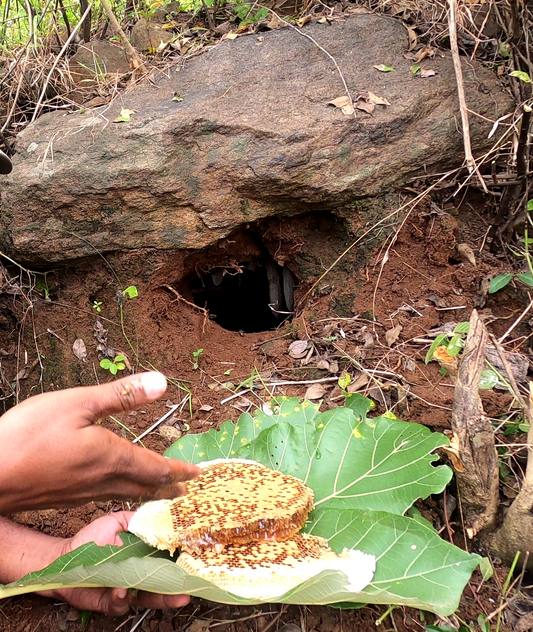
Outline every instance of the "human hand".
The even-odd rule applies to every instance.
[[[132,593],[124,588],[66,588],[40,593],[64,601],[81,610],[87,610],[99,612],[112,616],[124,615],[132,607],[138,607],[154,609],[179,608],[187,604],[190,599],[188,595],[164,595],[139,591]],[[81,530],[72,538],[65,541],[60,554],[65,554],[89,542],[94,542],[100,546],[111,544],[119,546],[123,544],[119,535],[120,531],[127,531],[129,522],[134,512],[123,512],[115,513],[98,519]]]
[[[11,409],[0,418],[0,516],[22,510],[76,506],[92,500],[144,500],[176,497],[183,493],[183,487],[179,483],[195,477],[200,470],[194,465],[165,457],[135,445],[97,424],[98,420],[110,414],[134,410],[160,397],[166,389],[166,380],[162,374],[151,372],[138,374],[98,386],[82,387],[47,393],[32,397]]]

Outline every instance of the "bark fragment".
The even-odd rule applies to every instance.
[[[481,373],[484,367],[485,352],[488,336],[487,330],[474,309],[470,319],[470,328],[462,358],[458,371],[452,411],[452,426],[462,466],[462,471],[456,470],[457,483],[459,488],[466,531],[470,538],[481,532],[494,528],[497,515],[499,498],[498,459],[495,445],[493,428],[484,414],[478,388]]]

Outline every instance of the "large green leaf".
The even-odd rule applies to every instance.
[[[376,556],[376,570],[372,583],[362,591],[364,597],[360,600],[368,603],[395,604],[409,605],[448,615],[457,608],[463,589],[481,558],[476,555],[471,555],[441,539],[435,530],[426,522],[385,512],[338,509],[327,503],[310,514],[311,519],[304,530],[315,535],[328,538],[330,546],[338,552],[353,548]]]
[[[281,420],[290,416],[292,424],[305,423],[313,419],[319,412],[319,406],[305,401],[300,406],[298,398],[279,397],[270,406],[270,415],[261,410],[256,410],[253,416],[247,413],[241,415],[236,425],[230,421],[225,422],[218,431],[214,429],[202,434],[187,435],[176,442],[165,451],[165,456],[195,463],[223,458],[235,458],[239,450],[245,445],[255,440],[262,431],[276,424]],[[296,404],[299,404],[299,410],[295,413]]]
[[[402,422],[390,416],[366,418],[372,402],[359,395],[348,396],[346,407],[320,413],[316,405],[291,398],[279,398],[272,406],[272,415],[265,412],[241,416],[237,424],[226,422],[219,431],[183,437],[165,453],[193,462],[225,457],[250,458],[305,480],[315,493],[316,508],[311,514],[304,530],[327,538],[335,551],[354,548],[376,556],[377,566],[373,582],[358,594],[346,589],[347,577],[341,572],[325,571],[274,601],[286,603],[358,605],[362,603],[409,605],[447,615],[455,610],[464,586],[479,561],[478,556],[468,554],[442,540],[429,523],[402,515],[415,499],[442,490],[451,477],[450,468],[433,466],[435,448],[447,443],[446,438],[419,425]],[[99,547],[89,544],[58,560],[48,568],[0,589],[0,598],[29,591],[64,586],[120,586],[170,594],[183,593],[200,596],[222,603],[237,604],[260,603],[232,595],[206,581],[188,575],[176,566],[168,554],[155,551],[130,534],[124,534],[124,547]]]
[[[276,415],[269,417],[260,412],[255,418],[243,414],[236,425],[228,421],[217,434],[213,431],[200,435],[189,435],[182,438],[166,452],[166,456],[177,456],[195,463],[225,456],[251,459],[301,479],[314,490],[316,506],[334,498],[347,500],[351,508],[383,510],[403,514],[415,500],[442,491],[451,478],[452,471],[445,466],[435,467],[431,464],[437,457],[432,453],[436,448],[448,443],[446,437],[417,424],[404,422],[384,416],[368,420],[366,413],[370,407],[370,400],[361,396],[353,396],[347,400],[350,406],[319,413],[316,406],[293,397],[284,399]]]
[[[377,559],[377,569],[373,581],[360,594],[346,590],[347,577],[340,572],[326,571],[302,584],[275,601],[281,603],[306,604],[333,604],[341,602],[354,604],[371,603],[409,605],[445,615],[451,614],[457,607],[463,588],[481,558],[466,553],[442,540],[433,529],[413,519],[382,512],[336,509],[325,506],[314,511],[306,531],[328,538],[332,548],[340,552],[345,548],[353,548],[374,554]],[[175,564],[166,553],[157,552],[143,544],[130,534],[123,534],[124,547],[87,545],[60,559],[47,568],[0,589],[0,598],[32,591],[69,586],[113,586],[172,594],[185,593],[228,604],[257,604],[261,601],[245,599],[232,595],[208,582],[188,575]]]

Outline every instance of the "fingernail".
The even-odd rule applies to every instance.
[[[165,391],[167,387],[167,382],[165,377],[163,374],[156,372],[150,372],[141,375],[140,379],[142,387],[145,393],[150,399],[154,399],[162,395]]]
[[[118,600],[122,600],[126,599],[128,593],[127,589],[123,589],[119,588],[117,589],[116,590],[115,595]]]

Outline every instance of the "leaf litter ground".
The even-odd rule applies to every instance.
[[[352,273],[343,289],[309,301],[301,317],[277,331],[242,335],[205,322],[201,314],[174,300],[163,288],[143,286],[141,265],[128,260],[127,284],[137,284],[140,296],[125,309],[125,330],[134,342],[137,333],[141,357],[180,382],[181,388],[170,385],[166,401],[137,412],[106,423],[111,429],[129,438],[146,430],[173,405],[184,402],[158,429],[142,440],[146,446],[162,452],[182,434],[206,431],[255,407],[268,396],[259,386],[281,379],[293,384],[276,387],[276,394],[303,397],[309,385],[294,383],[325,379],[322,411],[342,405],[343,399],[335,379],[347,368],[354,387],[375,400],[378,414],[391,407],[398,417],[444,431],[448,426],[453,392],[450,379],[442,376],[436,363],[424,364],[429,330],[450,321],[467,320],[473,307],[482,308],[494,319],[489,328],[500,337],[524,309],[523,296],[514,288],[487,298],[482,291],[483,279],[500,273],[503,265],[488,254],[479,254],[475,266],[457,255],[456,243],[468,242],[475,252],[481,243],[487,225],[483,216],[464,207],[458,217],[432,213],[415,217],[401,231],[383,273],[375,298],[375,326],[370,319],[379,266],[370,265]],[[76,270],[66,270],[52,280],[55,304],[35,303],[35,329],[42,346],[44,373],[41,381],[36,370],[22,380],[23,394],[95,382],[94,323],[97,314],[91,308],[95,298],[107,307],[107,341],[119,353],[132,357],[117,322],[114,281],[106,268],[95,260]],[[204,630],[209,624],[217,630],[264,630],[271,622],[274,630],[287,623],[322,632],[375,629],[375,622],[387,608],[374,606],[354,611],[339,611],[324,607],[272,606],[250,607],[219,605],[194,599],[190,606],[178,613],[150,613],[139,628],[145,630]],[[80,616],[68,608],[31,595],[9,599],[0,612],[0,628],[7,632],[81,630]],[[76,510],[31,512],[18,515],[16,520],[60,537],[71,535],[89,521],[119,506],[97,502]],[[484,586],[477,572],[464,594],[458,614],[467,622],[496,609],[507,569],[497,567],[495,577]],[[441,494],[416,505],[424,517],[458,546],[464,546],[458,513],[451,513],[449,499],[455,493],[451,486],[446,500]],[[418,609],[400,608],[392,614],[397,630],[423,630]],[[139,617],[112,619],[92,614],[85,629],[107,632],[122,624],[127,631]],[[506,393],[489,391],[482,395],[486,413],[494,417],[504,412],[510,400]],[[510,472],[506,479],[506,496],[512,498],[522,460],[518,453],[507,460]],[[248,386],[254,367],[262,375],[255,390],[221,404],[232,392],[230,384]],[[16,373],[16,340],[4,348],[3,370],[12,379]],[[296,359],[289,355],[288,346],[297,339],[308,340],[314,354]],[[74,357],[71,344],[80,337],[88,344],[88,361]],[[0,296],[6,319],[21,317],[4,295]],[[526,327],[518,326],[512,337],[517,351]],[[33,330],[26,324],[26,349],[32,351]],[[198,370],[193,368],[193,353],[202,347]],[[400,325],[396,340],[384,334]],[[99,381],[111,378],[96,368]],[[192,419],[185,388],[191,391]],[[334,259],[324,245],[324,261]],[[383,629],[393,629],[388,617]],[[434,621],[433,615],[427,615],[426,624]],[[117,269],[126,265],[117,259]],[[446,519],[444,503],[451,514]]]

